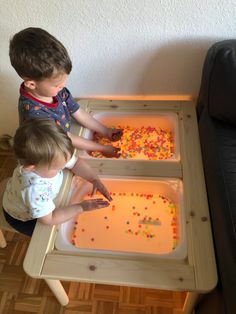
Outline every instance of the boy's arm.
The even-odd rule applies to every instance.
[[[94,132],[96,132],[106,137],[107,131],[108,128],[102,124],[91,115],[84,110],[80,107],[77,111],[72,114],[72,115],[76,120],[78,123],[85,127]]]
[[[80,149],[88,151],[102,151],[104,145],[102,145],[98,143],[84,138],[80,136],[78,136],[69,132],[67,132],[67,134],[70,138],[74,147],[78,149]]]
[[[85,150],[90,152],[93,151],[99,151],[103,153],[106,157],[119,157],[119,149],[110,145],[102,145],[98,143],[81,137],[68,132],[67,134],[71,139],[72,143],[75,148]]]
[[[122,134],[122,130],[118,129],[109,128],[105,126],[97,120],[91,115],[81,108],[80,107],[77,111],[72,114],[72,115],[76,120],[78,123],[92,131],[98,133],[104,137],[109,139],[113,141],[119,140],[121,138]]]

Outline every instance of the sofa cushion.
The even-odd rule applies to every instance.
[[[233,125],[236,126],[236,40],[231,39],[219,42],[213,45],[208,51],[204,64],[201,84],[198,101],[198,109],[200,114],[203,107],[206,107],[210,116]]]

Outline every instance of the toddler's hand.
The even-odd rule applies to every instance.
[[[118,158],[120,155],[119,151],[120,149],[109,145],[105,145],[102,151],[102,154],[106,157],[114,157]]]
[[[105,197],[110,201],[112,201],[112,198],[109,193],[107,189],[101,181],[100,179],[97,179],[93,181],[93,185],[92,196],[95,195],[97,190]]]
[[[107,136],[106,136],[109,140],[113,141],[117,141],[121,139],[119,138],[121,138],[123,134],[123,130],[119,129],[112,128],[108,128],[107,131]]]
[[[102,208],[107,207],[109,206],[109,202],[102,199],[93,199],[89,200],[85,200],[80,203],[81,207],[82,207],[83,211],[89,211]]]

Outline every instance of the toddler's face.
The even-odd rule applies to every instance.
[[[52,178],[56,176],[60,171],[64,169],[68,161],[70,160],[71,156],[69,153],[66,160],[65,157],[61,155],[59,156],[54,160],[52,162],[50,166],[46,165],[43,165],[39,164],[35,166],[34,167],[33,171],[40,176],[44,178]]]
[[[49,78],[45,79],[41,81],[37,81],[35,84],[35,91],[37,94],[38,95],[44,97],[55,97],[61,89],[65,86],[65,82],[66,80],[68,75],[66,74],[59,74],[59,75]]]

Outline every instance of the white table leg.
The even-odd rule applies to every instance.
[[[198,301],[199,294],[195,292],[187,292],[186,298],[185,301],[182,312],[184,314],[192,314],[194,310],[195,305],[197,304],[197,299]]]
[[[7,244],[5,238],[1,229],[0,230],[0,246],[1,248],[5,248]]]
[[[54,295],[62,306],[64,306],[68,304],[69,303],[69,299],[68,296],[65,291],[60,281],[59,280],[45,279],[45,281],[48,285],[49,287],[52,291]]]

